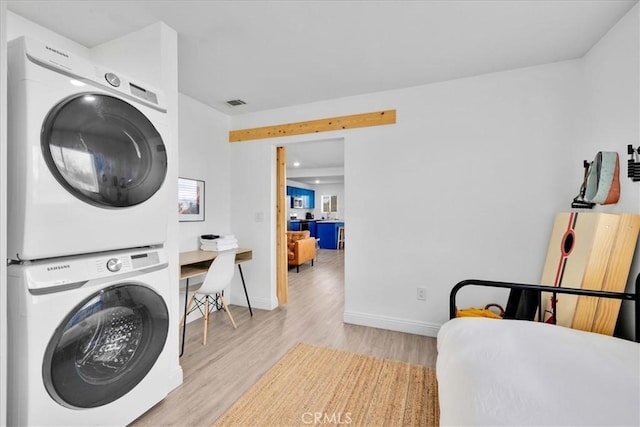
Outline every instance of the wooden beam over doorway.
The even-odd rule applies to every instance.
[[[339,130],[392,124],[396,124],[396,110],[380,111],[360,114],[343,116],[300,122],[254,128],[235,130],[229,131],[229,142],[237,142],[260,139],[315,133]]]

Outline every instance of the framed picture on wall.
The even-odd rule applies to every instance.
[[[204,221],[205,195],[205,181],[186,178],[179,178],[178,187],[178,202],[179,222],[200,221]]]

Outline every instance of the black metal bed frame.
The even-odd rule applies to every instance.
[[[510,289],[512,293],[515,290],[533,292],[536,294],[538,303],[538,321],[542,320],[541,307],[541,292],[548,292],[552,294],[555,301],[556,294],[567,294],[596,297],[617,299],[634,301],[635,317],[635,341],[640,343],[640,295],[638,291],[640,287],[640,273],[635,280],[635,293],[623,293],[604,291],[557,287],[540,285],[493,281],[470,279],[461,281],[454,286],[450,293],[450,319],[456,318],[456,296],[458,291],[465,286],[479,286]],[[556,308],[553,303],[553,319],[555,324],[556,314]]]

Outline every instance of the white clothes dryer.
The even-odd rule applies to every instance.
[[[169,208],[165,180],[168,164],[165,144],[169,133],[163,94],[158,90],[51,45],[23,37],[8,43],[8,255],[12,260],[31,260],[160,244],[165,242]]]
[[[177,323],[169,316],[166,300],[170,287],[166,255],[162,248],[139,249],[27,262],[8,266],[8,330],[8,425],[127,425],[167,395],[169,390],[169,355],[167,338],[169,325]]]

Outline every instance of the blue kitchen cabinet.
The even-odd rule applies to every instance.
[[[287,186],[287,196],[295,197],[299,197],[302,196],[302,191],[303,189],[296,187],[291,186]]]
[[[291,196],[294,197],[299,197],[300,195],[300,189],[296,187],[291,187]]]
[[[304,208],[311,209],[315,208],[315,191],[313,190],[305,189],[301,189],[303,193],[304,207]]]
[[[309,221],[308,224],[311,237],[317,237],[317,225],[316,221]]]
[[[307,208],[314,209],[315,207],[315,191],[313,190],[308,190],[308,195],[309,201],[308,199],[308,204]]]
[[[317,221],[317,238],[320,238],[319,246],[323,249],[337,249],[338,227],[344,226],[344,222],[338,222],[332,221],[328,222],[322,221]]]
[[[286,186],[286,192],[287,196],[289,196],[303,199],[303,208],[308,209],[315,209],[315,191],[307,189],[290,186]]]
[[[301,231],[301,226],[300,221],[290,221],[289,224],[289,231]]]

